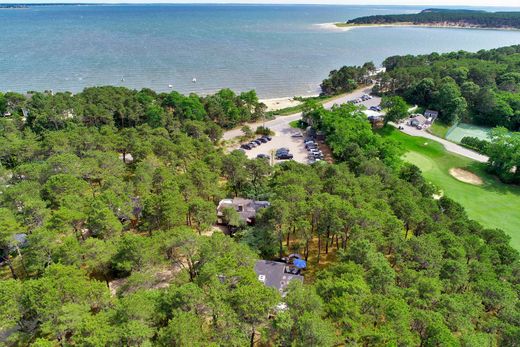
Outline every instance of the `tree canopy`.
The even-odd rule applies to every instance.
[[[254,93],[236,94],[228,89],[207,97],[157,94],[150,90],[134,91],[112,87],[99,87],[75,95],[34,93],[32,97],[4,94],[14,115],[0,119],[0,252],[5,269],[0,274],[0,332],[7,346],[324,346],[447,346],[514,345],[519,339],[519,255],[503,231],[485,228],[467,217],[462,207],[447,197],[434,200],[435,188],[422,177],[419,168],[402,163],[399,146],[373,132],[362,111],[351,103],[326,110],[318,105],[306,105],[305,116],[316,129],[323,132],[337,163],[319,163],[309,166],[290,161],[272,167],[263,159],[250,159],[241,151],[226,153],[218,143],[222,129],[260,116],[262,109]],[[259,281],[253,267],[258,258],[274,260],[297,252],[309,262],[304,284],[292,280],[283,294]],[[258,211],[255,225],[245,225],[234,210],[226,211],[223,218],[237,230],[232,238],[213,227],[219,200],[235,196],[270,201],[270,206]],[[496,147],[492,163],[498,169],[511,171],[517,157],[504,154]],[[494,135],[496,145],[516,146],[516,141],[498,130]],[[22,120],[23,109],[30,110],[28,119]]]

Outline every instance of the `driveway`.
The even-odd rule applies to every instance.
[[[398,124],[405,128],[401,131],[409,135],[414,136],[422,137],[441,143],[445,147],[447,151],[472,159],[479,162],[485,163],[488,161],[489,157],[488,157],[449,141],[441,138],[429,133],[425,130],[420,130],[414,127],[404,124]],[[396,126],[395,123],[391,125]]]
[[[246,155],[250,158],[255,158],[259,154],[266,154],[273,158],[275,150],[282,147],[287,147],[294,156],[293,160],[302,163],[308,163],[308,153],[303,144],[303,137],[292,137],[296,134],[301,133],[301,129],[295,129],[290,126],[291,122],[301,119],[302,112],[285,116],[281,116],[269,121],[252,123],[248,124],[254,131],[259,126],[264,125],[276,133],[270,142],[263,144],[251,150],[246,150]],[[342,104],[360,97],[364,94],[369,94],[371,87],[360,89],[346,95],[339,97],[324,104],[325,109],[329,109],[336,104]],[[229,140],[243,135],[242,131],[238,128],[225,132],[223,136],[223,140]],[[374,97],[375,98],[359,103],[367,107],[380,105],[380,98]],[[240,148],[237,144],[233,149]],[[275,159],[274,162],[280,162]]]

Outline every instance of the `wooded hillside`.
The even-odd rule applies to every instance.
[[[520,28],[520,12],[491,12],[470,10],[426,9],[416,14],[376,15],[356,18],[347,21],[347,24],[391,24],[402,23],[425,24],[455,25],[462,26],[470,26],[486,28]]]
[[[271,167],[265,159],[249,160],[240,150],[226,154],[217,144],[223,128],[258,117],[262,108],[253,92],[237,95],[228,90],[204,98],[109,87],[88,89],[74,96],[68,93],[23,95],[5,93],[2,108],[11,115],[0,118],[0,244],[3,263],[0,284],[0,338],[6,346],[327,346],[514,346],[520,339],[520,265],[518,252],[511,248],[503,231],[485,228],[467,218],[463,208],[448,198],[432,199],[435,188],[425,181],[418,168],[402,163],[398,146],[374,133],[364,115],[352,104],[327,111],[317,106],[306,110],[306,115],[324,134],[339,164],[316,164],[311,166],[290,162]],[[256,258],[273,259],[296,252],[309,260],[305,284],[291,283],[287,297],[260,283],[253,269]],[[255,226],[239,224],[234,238],[213,230],[218,200],[235,196],[271,201],[270,207],[260,211]],[[15,237],[25,233],[25,242]]]

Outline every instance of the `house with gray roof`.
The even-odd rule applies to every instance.
[[[265,284],[267,286],[274,288],[279,291],[282,296],[285,296],[286,288],[291,281],[299,281],[303,283],[304,276],[302,276],[297,268],[293,267],[286,263],[266,260],[260,260],[256,262],[254,269],[258,276],[258,280]]]
[[[217,208],[217,222],[220,224],[225,224],[223,220],[223,213],[225,208],[231,208],[238,212],[242,221],[248,224],[254,224],[257,212],[261,209],[269,207],[270,203],[267,201],[257,201],[249,199],[239,198],[237,198],[221,200]]]
[[[427,117],[425,118],[430,119],[431,123],[433,123],[435,121],[439,114],[438,111],[430,110],[429,109],[424,112],[424,117]]]

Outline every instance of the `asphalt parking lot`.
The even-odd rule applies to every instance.
[[[260,145],[250,150],[245,150],[246,155],[251,159],[255,158],[260,154],[268,155],[271,159],[271,163],[274,164],[283,161],[274,159],[276,150],[283,147],[288,149],[293,156],[293,160],[298,162],[307,164],[309,160],[308,158],[309,154],[304,145],[305,136],[299,137],[292,137],[296,134],[303,134],[302,130],[293,128],[289,125],[292,121],[301,119],[301,113],[285,116],[280,116],[273,120],[263,123],[250,124],[254,130],[261,125],[265,125],[274,132],[271,141]],[[360,97],[365,93],[369,93],[369,89],[360,90],[324,104],[324,108],[330,108],[335,104],[341,104]],[[368,108],[371,106],[376,106],[380,104],[381,99],[377,97],[356,104],[363,105]],[[223,139],[231,139],[242,134],[239,128],[226,132]],[[232,149],[239,149],[241,145],[238,145]]]
[[[276,133],[272,137],[271,141],[262,144],[250,150],[245,150],[246,155],[251,159],[255,158],[260,154],[268,155],[273,163],[283,162],[283,160],[274,159],[276,150],[283,147],[289,149],[289,153],[293,155],[293,160],[302,163],[308,163],[308,153],[303,142],[305,137],[292,137],[296,134],[302,134],[302,130],[293,128],[288,125],[287,127],[283,127],[279,129],[270,128]]]

